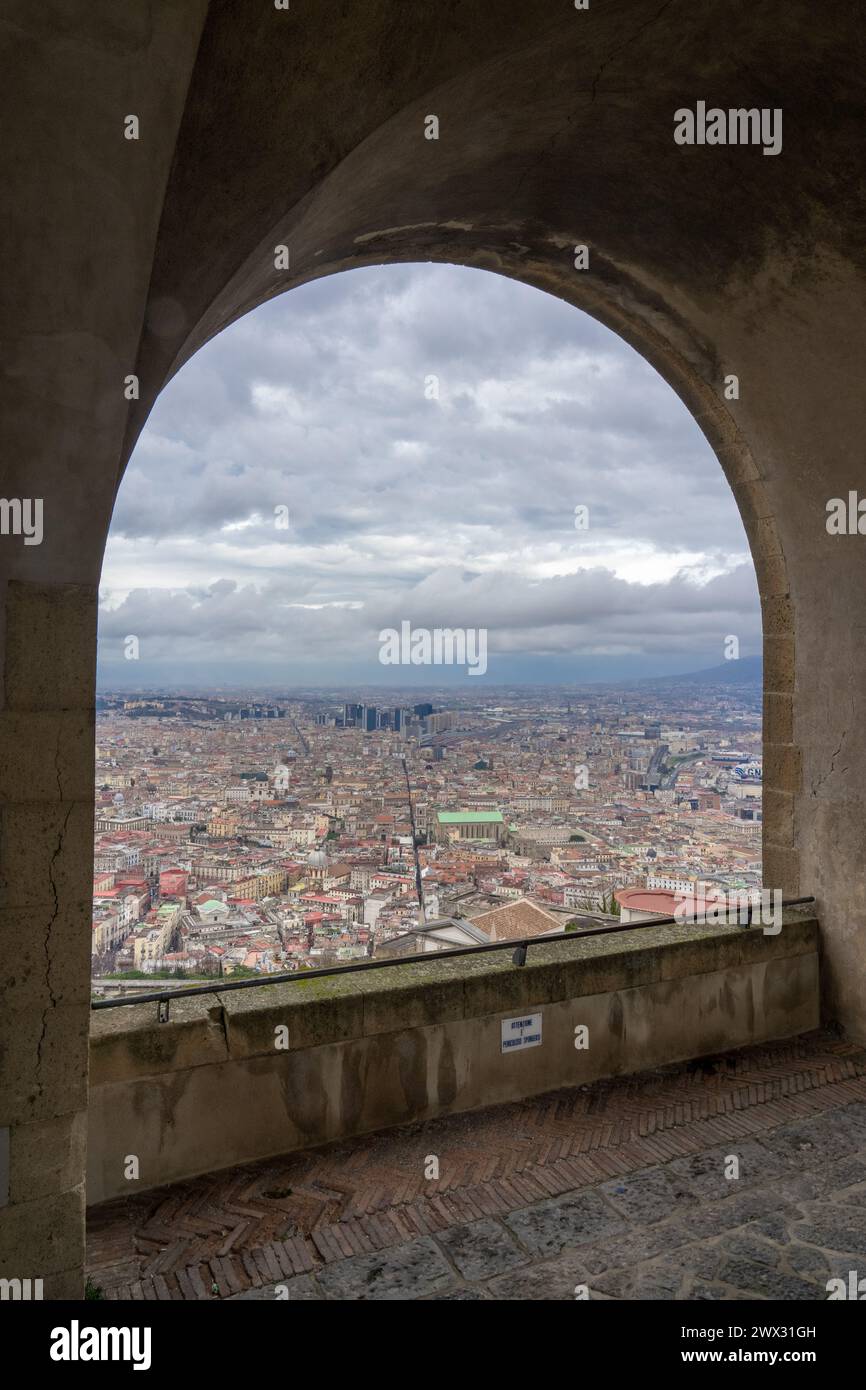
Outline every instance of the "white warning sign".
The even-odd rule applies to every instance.
[[[542,1013],[537,1013],[501,1021],[501,1052],[504,1053],[541,1045],[542,1039]]]

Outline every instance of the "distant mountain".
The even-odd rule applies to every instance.
[[[735,660],[726,661],[716,666],[694,672],[644,681],[640,684],[681,684],[726,685],[760,684],[763,678],[762,657],[746,657]]]

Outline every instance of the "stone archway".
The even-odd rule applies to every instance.
[[[102,552],[121,470],[161,386],[201,344],[243,312],[309,278],[373,261],[435,259],[498,270],[555,293],[592,313],[638,348],[681,395],[715,449],[739,502],[759,577],[765,632],[765,882],[790,892],[815,892],[822,924],[827,1015],[864,1038],[866,744],[859,704],[866,674],[860,538],[826,533],[825,502],[855,489],[863,473],[866,295],[855,157],[866,105],[845,14],[817,14],[804,0],[713,0],[696,10],[672,0],[614,0],[583,12],[534,0],[503,0],[493,28],[486,5],[463,4],[415,12],[390,0],[348,9],[153,3],[28,5],[9,0],[0,9],[7,72],[4,164],[18,195],[5,258],[17,269],[3,289],[2,451],[6,497],[45,499],[45,540],[37,547],[2,538],[4,681],[0,886],[5,1000],[0,1128],[9,1132],[9,1175],[0,1236],[0,1266],[37,1265],[53,1296],[80,1289],[87,1056],[96,604]],[[784,150],[770,159],[755,147],[682,147],[673,142],[674,111],[701,102],[784,110]],[[573,268],[576,244],[589,247],[589,271]],[[739,376],[739,400],[724,400],[721,382]],[[289,247],[289,269],[276,270],[275,246]],[[123,137],[128,114],[139,117],[138,140]],[[439,118],[439,140],[424,137],[431,113]],[[129,375],[139,378],[137,401],[123,390]]]

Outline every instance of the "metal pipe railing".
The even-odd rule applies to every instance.
[[[168,1021],[170,1000],[266,986],[389,968],[411,963],[429,964],[438,960],[511,950],[514,965],[525,965],[530,946],[555,945],[588,937],[639,930],[645,927],[693,925],[700,920],[697,916],[684,919],[671,916],[649,919],[641,923],[613,924],[570,933],[562,933],[432,952],[423,952],[391,959],[372,960],[314,970],[298,971],[237,981],[225,980],[217,983],[175,990],[156,991],[143,995],[91,1001],[93,1011],[145,1003],[157,1003],[159,1022]],[[814,904],[814,896],[782,899],[781,907],[786,908]],[[733,925],[751,925],[751,905],[747,905],[748,913],[745,924],[735,920]],[[739,913],[740,907],[728,908],[728,916]],[[726,919],[725,925],[733,924]]]

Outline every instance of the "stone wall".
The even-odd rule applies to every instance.
[[[84,1177],[87,1088],[94,803],[94,722],[98,584],[129,411],[123,379],[135,366],[165,188],[206,2],[50,0],[0,2],[2,172],[7,208],[1,235],[5,274],[0,285],[0,332],[4,369],[0,377],[0,453],[4,499],[42,499],[42,543],[26,546],[21,535],[0,535],[0,1056],[0,1278],[42,1278],[46,1298],[82,1297],[84,1286]],[[137,112],[144,137],[136,143],[123,139],[124,117]]]
[[[88,1156],[88,1203],[245,1162],[451,1112],[458,1112],[802,1032],[819,1023],[817,924],[811,917],[790,910],[778,936],[739,927],[641,927],[632,931],[531,947],[525,967],[513,966],[510,952],[420,963],[172,1001],[169,1022],[158,1023],[155,1004],[134,1004],[95,1012],[92,1032]],[[506,1053],[501,1051],[502,1020],[541,1013],[542,1043]],[[588,1047],[575,1047],[575,1028],[588,1028]],[[138,1160],[138,1180],[125,1178],[131,1156]]]

